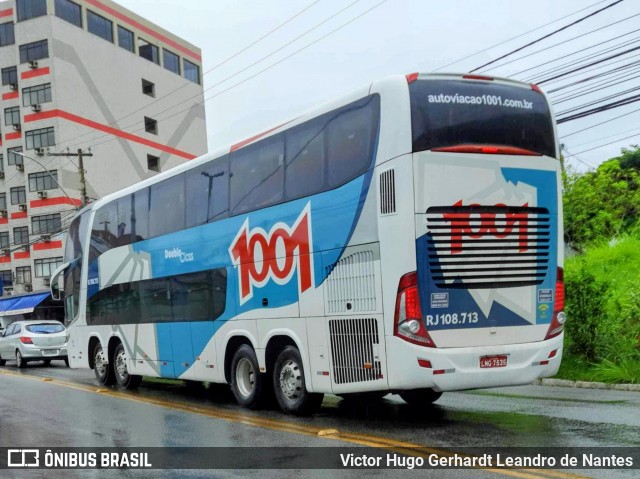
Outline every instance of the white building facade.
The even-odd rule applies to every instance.
[[[74,212],[82,203],[82,185],[77,153],[79,149],[92,155],[84,157],[85,187],[88,200],[95,199],[201,155],[207,151],[201,55],[200,49],[108,0],[17,0],[0,3],[1,138],[0,203],[0,277],[4,287],[3,296],[47,289],[50,273],[62,262],[64,230]]]

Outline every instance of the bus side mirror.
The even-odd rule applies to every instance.
[[[50,279],[50,290],[52,299],[57,300],[61,300],[61,295],[59,283],[60,275],[64,273],[65,270],[73,264],[77,260],[72,260],[74,261],[68,262],[63,264],[54,271]]]

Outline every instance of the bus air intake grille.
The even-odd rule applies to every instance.
[[[362,318],[360,319],[344,319],[330,320],[329,324],[332,360],[333,364],[333,376],[335,384],[353,383],[379,380],[382,376],[381,364],[377,354],[379,342],[378,326],[375,318]]]
[[[553,227],[548,209],[535,207],[493,206],[474,205],[470,206],[460,206],[432,207],[427,210],[428,244],[428,264],[430,276],[438,288],[472,289],[517,287],[541,284],[547,274]]]
[[[380,209],[382,215],[392,214],[396,212],[395,176],[395,169],[391,169],[381,173],[379,178],[380,192]]]
[[[328,314],[347,313],[351,315],[358,313],[370,313],[376,311],[375,272],[374,251],[366,250],[349,254],[333,265],[326,267],[327,275],[325,294],[325,307]]]

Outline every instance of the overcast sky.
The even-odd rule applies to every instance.
[[[466,72],[614,2],[593,0],[447,0],[181,0],[115,0],[127,8],[200,47],[203,53],[204,84],[206,103],[209,149],[226,146],[296,116],[307,109],[385,75],[418,71],[429,73],[455,61],[439,71]],[[640,0],[627,0],[513,56],[509,60],[563,42],[558,46],[489,71],[488,74],[529,80],[544,69],[551,69],[584,55],[640,37],[638,33],[627,34],[640,26]],[[618,154],[621,147],[640,142],[640,111],[574,135],[570,133],[640,108],[640,102],[559,125],[561,142],[584,163],[572,158],[571,163],[581,170]],[[557,106],[557,111],[640,85],[639,78]],[[218,65],[301,11],[309,8],[283,27],[222,65]],[[554,21],[559,21],[461,61],[464,57]],[[626,64],[637,59],[622,57],[619,62],[594,73]],[[562,86],[561,82],[540,85],[546,91]],[[608,42],[577,55],[570,55],[600,42]],[[611,141],[616,143],[592,151],[580,152]],[[578,87],[569,88],[555,94],[556,98]],[[317,42],[286,59],[281,60],[317,40]],[[520,71],[539,65],[546,65],[528,72]],[[564,85],[581,77],[566,79]],[[557,20],[582,9],[586,9],[566,18]],[[618,140],[635,133],[635,138]],[[263,73],[258,72],[278,63]]]

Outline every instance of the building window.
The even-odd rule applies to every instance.
[[[158,134],[158,129],[157,120],[150,118],[145,116],[144,119],[145,131],[156,135]]]
[[[32,216],[32,234],[35,235],[40,234],[55,233],[61,231],[61,216],[59,212],[55,214],[51,214],[36,216]]]
[[[24,158],[16,153],[16,152],[20,153],[23,151],[22,147],[13,147],[15,148],[11,148],[7,149],[8,163],[8,165],[22,165],[24,162]]]
[[[54,127],[49,127],[35,130],[27,131],[25,136],[26,149],[41,148],[55,145]]]
[[[120,47],[131,52],[135,53],[134,38],[134,33],[126,29],[119,25],[118,25],[117,29],[118,33],[118,43]]]
[[[155,63],[159,65],[159,51],[158,47],[138,37],[138,46],[139,56]]]
[[[177,74],[180,75],[180,60],[179,56],[166,49],[163,49],[163,62],[164,68]]]
[[[151,155],[147,155],[147,161],[148,169],[151,171],[159,172],[160,170],[159,157]]]
[[[11,67],[2,68],[1,72],[2,78],[2,85],[18,84],[17,69],[16,65]]]
[[[3,155],[4,154],[0,153],[0,172],[4,173],[4,166]],[[1,135],[0,138],[1,140]]]
[[[40,191],[49,190],[53,189],[58,188],[58,179],[56,170],[51,170],[47,173],[46,171],[34,173],[29,174],[28,178],[29,182],[29,191]]]
[[[43,40],[35,42],[19,46],[20,54],[20,62],[24,63],[41,59],[47,58],[49,57],[48,46],[48,40]]]
[[[37,104],[47,103],[52,101],[51,88],[51,83],[25,88],[22,91],[23,102],[23,106],[28,106],[32,105]]]
[[[60,18],[64,20],[77,26],[82,28],[82,9],[80,5],[76,3],[69,0],[55,0],[55,15]]]
[[[34,263],[35,269],[35,277],[51,277],[52,274],[58,267],[62,265],[63,257],[58,257],[56,258],[36,259]]]
[[[155,84],[147,80],[143,79],[142,80],[142,90],[143,94],[150,96],[155,98]]]
[[[20,187],[13,187],[10,189],[11,203],[12,205],[21,204],[26,204],[26,190],[24,186]]]
[[[0,247],[1,249],[5,249],[10,247],[10,243],[9,232],[4,232],[0,233]]]
[[[16,267],[16,284],[29,284],[32,282],[31,269],[30,265],[23,267]]]
[[[2,46],[11,45],[15,43],[14,26],[13,22],[7,22],[9,23],[0,24],[0,47]]]
[[[13,229],[14,233],[14,245],[21,245],[29,243],[29,234],[27,225],[22,227],[17,227]]]
[[[46,0],[16,0],[17,16],[17,20],[21,21],[36,17],[43,16],[47,14],[47,9]]]
[[[87,9],[88,31],[112,43],[113,43],[113,23],[109,20]]]
[[[20,108],[18,107],[5,108],[4,113],[5,121],[5,125],[8,126],[16,124],[20,124]]]
[[[200,70],[199,66],[183,58],[183,64],[184,76],[186,79],[198,84],[200,84]]]
[[[2,193],[0,193],[0,210],[6,210],[7,208],[6,193],[4,192]]]
[[[9,287],[13,285],[13,275],[11,270],[2,270],[4,271],[0,271],[0,281],[2,281],[4,287]]]

